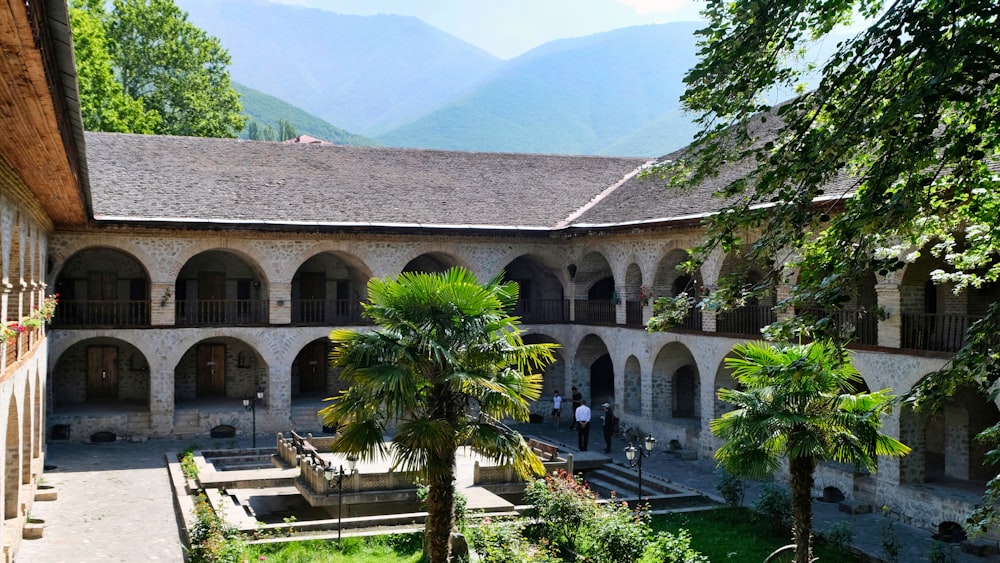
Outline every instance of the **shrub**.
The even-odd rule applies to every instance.
[[[188,479],[196,480],[200,474],[194,458],[194,446],[189,446],[183,450],[178,454],[178,458],[182,472]]]
[[[194,510],[196,520],[189,534],[189,562],[194,563],[240,563],[245,546],[236,529],[225,522],[213,509],[203,491],[198,496]]]
[[[768,521],[774,530],[779,530],[789,527],[791,518],[791,499],[789,493],[783,488],[772,483],[766,483],[762,489],[760,495],[753,505],[754,512],[760,517]]]
[[[851,522],[843,521],[832,525],[828,531],[824,535],[831,546],[841,553],[846,553],[854,538],[854,534]]]
[[[643,554],[649,542],[650,531],[648,520],[642,510],[634,511],[629,509],[627,503],[612,502],[605,505],[599,516],[593,522],[592,534],[593,544],[589,551],[593,560],[600,563],[615,563],[623,561],[634,561]]]
[[[716,487],[717,490],[728,505],[734,508],[739,508],[743,505],[745,494],[745,484],[742,479],[724,471],[720,475]]]
[[[676,535],[669,532],[660,532],[648,547],[640,563],[709,563],[709,558],[703,555],[691,547],[691,535],[686,529],[680,529]]]
[[[552,541],[566,548],[576,549],[577,536],[597,514],[596,496],[582,480],[569,474],[564,470],[560,470],[541,479],[536,480],[529,484],[525,491],[525,501],[533,507],[528,512],[528,516],[536,519],[547,537]]]
[[[456,490],[454,494],[454,513],[456,526],[463,526],[467,514],[467,497],[462,493]],[[423,483],[418,483],[416,494],[421,510],[427,511],[427,500],[429,492],[429,486]]]

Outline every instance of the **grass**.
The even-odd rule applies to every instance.
[[[344,538],[340,547],[333,540],[317,540],[296,542],[248,545],[243,554],[243,559],[251,562],[262,561],[269,563],[416,563],[422,558],[422,534]]]
[[[746,508],[722,508],[710,511],[672,514],[654,517],[652,524],[653,530],[675,532],[682,528],[688,529],[692,537],[692,547],[706,556],[713,562],[736,561],[761,561],[777,548],[792,543],[790,530],[774,531],[768,523],[755,519],[752,511]],[[843,552],[820,538],[814,540],[814,555],[822,561],[834,561],[846,563],[864,562],[865,560]]]

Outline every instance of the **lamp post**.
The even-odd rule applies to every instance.
[[[257,402],[262,401],[264,397],[264,390],[258,390],[255,397],[242,399],[245,410],[252,412],[252,447],[256,449],[256,427],[255,423],[256,413],[256,406]]]
[[[343,480],[346,474],[353,474],[355,469],[357,460],[353,457],[348,457],[347,459],[349,470],[345,473],[343,466],[341,464],[338,469],[334,469],[332,462],[328,462],[324,470],[324,477],[327,483],[327,497],[335,480],[338,491],[338,545],[341,540],[341,527],[343,499]]]
[[[656,444],[656,439],[650,434],[646,436],[644,443],[644,449],[636,448],[631,441],[624,451],[630,467],[638,467],[638,496],[637,507],[641,503],[642,491],[642,459],[650,456]]]

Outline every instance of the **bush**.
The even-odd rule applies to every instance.
[[[649,542],[650,530],[647,519],[642,511],[631,511],[626,503],[611,502],[606,504],[598,517],[594,520],[592,532],[593,543],[590,554],[594,561],[600,563],[615,563],[625,561],[634,561],[643,554]]]
[[[727,504],[734,508],[739,508],[743,505],[745,494],[745,484],[743,480],[727,472],[723,471],[720,475],[719,479],[716,485],[717,490]]]
[[[768,521],[774,530],[780,530],[790,526],[792,509],[790,495],[785,489],[772,483],[764,485],[758,498],[753,505],[754,512],[760,517]]]
[[[194,563],[240,563],[245,546],[236,529],[228,524],[214,511],[204,493],[199,493],[194,509],[196,520],[189,534],[189,562]]]
[[[687,530],[681,528],[676,535],[669,532],[660,532],[648,547],[640,563],[710,563],[709,558],[694,550],[691,546],[691,536]]]
[[[543,535],[564,548],[577,549],[577,535],[587,527],[598,511],[595,495],[581,479],[568,474],[565,470],[560,470],[542,479],[538,479],[529,484],[525,491],[525,501],[533,507],[526,513],[537,521],[543,530]]]
[[[454,513],[456,526],[463,526],[467,514],[467,499],[464,494],[456,490],[454,494]],[[427,511],[427,500],[429,492],[429,486],[422,483],[418,483],[416,494],[421,510]]]
[[[519,522],[510,520],[492,519],[486,516],[480,525],[471,530],[471,541],[472,549],[476,552],[483,563],[553,563],[562,561],[551,552],[551,548],[546,541],[534,542],[525,540],[523,527]]]

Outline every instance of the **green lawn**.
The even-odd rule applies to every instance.
[[[708,557],[714,563],[729,561],[763,561],[766,556],[779,547],[792,543],[790,531],[774,532],[766,521],[755,520],[753,512],[748,509],[722,508],[710,511],[672,514],[654,517],[652,524],[654,531],[666,531],[675,532],[682,528],[688,529],[692,538],[692,547]],[[850,563],[867,561],[839,551],[822,541],[816,541],[814,545],[814,555],[824,561]]]
[[[338,549],[337,542],[330,540],[321,540],[249,545],[243,554],[243,559],[252,563],[262,561],[269,563],[417,563],[422,557],[422,547],[419,535],[414,540],[410,535],[404,536],[381,536],[365,538],[346,538],[342,540],[343,550]]]

